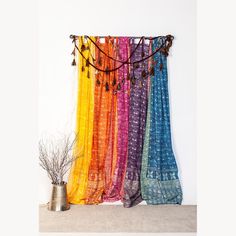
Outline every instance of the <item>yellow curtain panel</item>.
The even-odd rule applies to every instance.
[[[87,187],[88,181],[88,173],[92,152],[93,129],[94,109],[94,80],[95,75],[94,68],[85,63],[81,55],[79,53],[77,66],[78,70],[78,90],[76,122],[76,131],[79,135],[78,141],[76,143],[74,151],[82,154],[73,164],[69,175],[67,188],[68,194],[68,198],[69,202],[76,204],[85,204],[85,195]],[[92,61],[94,58],[95,53],[95,49],[94,45],[88,42],[83,36],[79,38],[79,45],[83,45],[84,48],[89,47],[91,50],[84,50],[84,55]]]

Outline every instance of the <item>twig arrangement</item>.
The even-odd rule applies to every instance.
[[[65,183],[63,179],[65,174],[67,173],[71,166],[74,161],[80,156],[80,152],[75,151],[74,146],[77,140],[78,136],[77,134],[74,139],[70,142],[70,136],[65,136],[61,139],[56,141],[57,142],[45,142],[42,138],[39,142],[39,157],[40,165],[47,173],[52,182],[52,184],[55,184],[60,185]]]

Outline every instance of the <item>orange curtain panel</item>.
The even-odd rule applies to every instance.
[[[112,87],[114,83],[113,81],[115,77],[116,72],[108,73],[101,73],[96,73],[96,78],[94,96],[94,115],[93,135],[92,156],[89,168],[88,179],[88,184],[86,194],[86,204],[97,204],[103,201],[102,196],[109,187],[111,183],[111,178],[113,171],[113,158],[116,159],[116,140],[114,137],[116,132],[116,97],[114,96]],[[96,66],[104,70],[108,70],[113,67],[113,62],[108,59],[101,51],[97,51],[95,61]],[[106,37],[104,43],[100,42],[99,38],[97,38],[97,45],[108,55],[113,56],[113,48],[114,38]]]

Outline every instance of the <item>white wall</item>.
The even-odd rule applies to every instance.
[[[38,99],[39,107],[39,137],[73,132],[75,113],[76,78],[74,77],[75,69],[70,65],[72,60],[71,54],[72,46],[69,34],[85,35],[109,35],[126,36],[143,35],[152,36],[172,34],[175,38],[168,61],[169,70],[170,100],[173,144],[179,168],[179,173],[183,189],[183,204],[196,204],[196,11],[195,0],[115,0],[91,0],[87,1],[75,0],[40,0],[39,5],[39,93]],[[50,195],[50,182],[44,172],[40,168],[39,173],[39,203],[47,203]]]

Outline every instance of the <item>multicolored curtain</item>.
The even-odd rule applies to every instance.
[[[82,150],[82,155],[73,163],[70,173],[68,184],[68,198],[71,203],[80,204],[93,204],[121,200],[125,207],[132,207],[144,200],[149,204],[182,204],[182,192],[178,174],[178,170],[173,151],[171,141],[167,71],[167,58],[169,49],[172,44],[173,36],[169,35],[150,38],[140,37],[136,39],[132,37],[101,37],[75,36],[71,35],[74,45],[73,53],[74,57],[72,65],[77,66],[78,72],[78,91],[77,122],[76,131],[78,135],[78,140],[75,146],[75,151]]]

